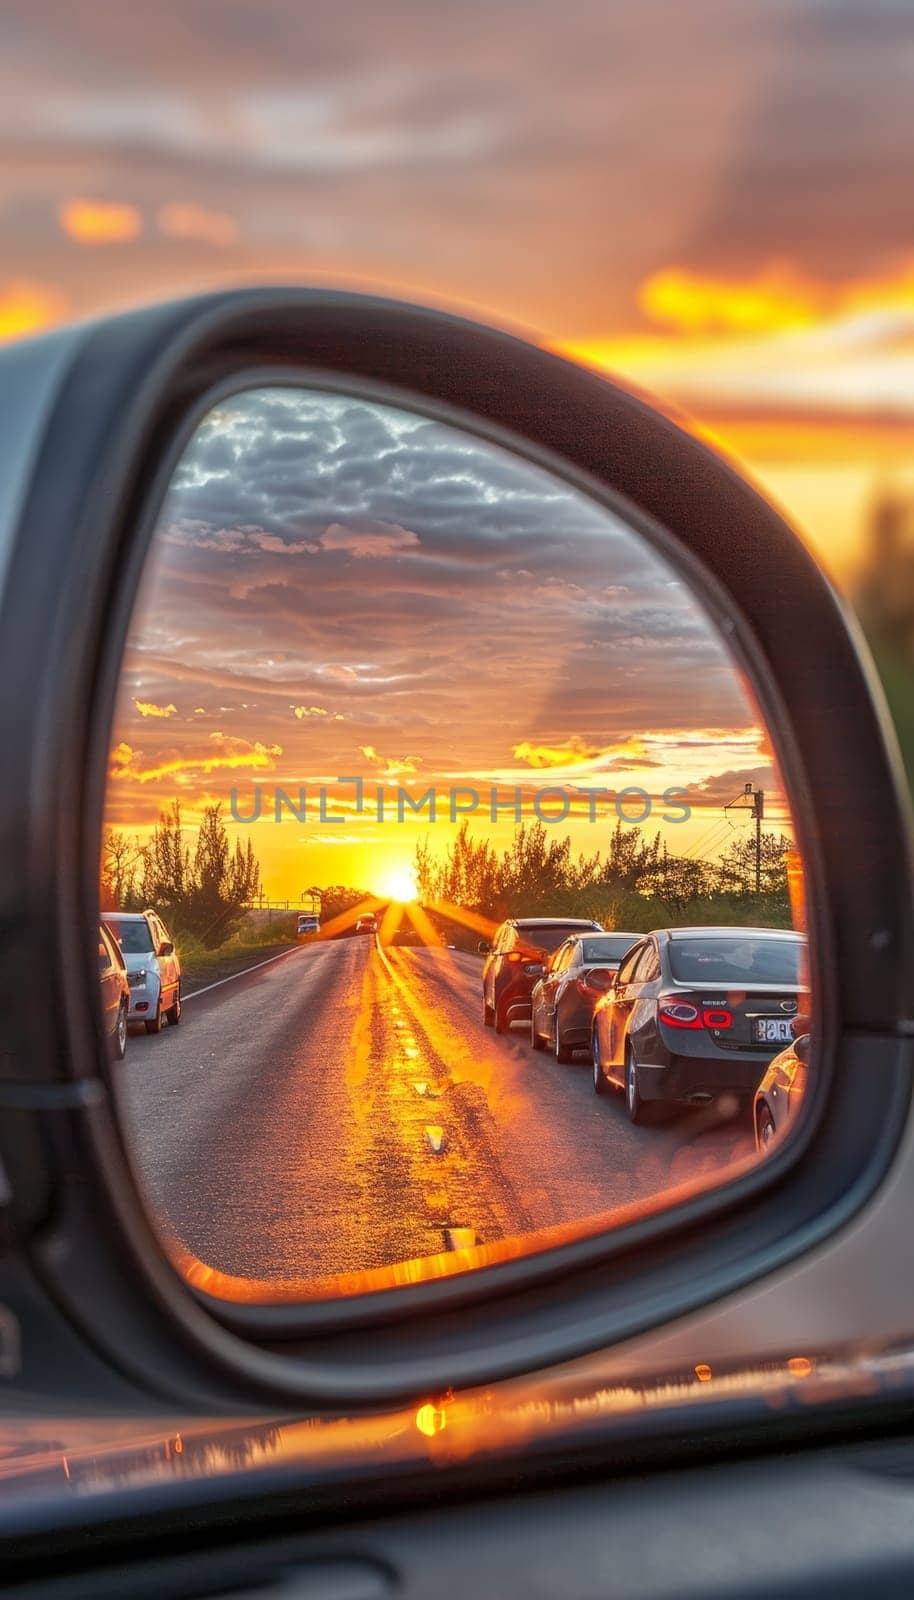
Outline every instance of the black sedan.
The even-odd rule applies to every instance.
[[[531,999],[531,1043],[535,1051],[551,1047],[558,1062],[570,1061],[575,1050],[589,1048],[594,1008],[606,993],[621,962],[628,951],[642,936],[636,933],[608,932],[595,934],[576,934],[566,939],[547,962],[542,979],[534,987]]]
[[[654,1102],[683,1107],[710,1104],[727,1095],[750,1102],[772,1057],[792,1039],[792,1019],[798,1013],[805,942],[802,936],[789,930],[730,927],[694,927],[650,932],[632,949],[621,964],[612,987],[595,1011],[591,1039],[594,1089],[604,1094],[611,1084],[623,1089],[631,1121],[641,1122]]]

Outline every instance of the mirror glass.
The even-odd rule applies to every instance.
[[[193,433],[160,512],[123,656],[100,849],[100,996],[119,1108],[138,1178],[171,1257],[191,1281],[223,1297],[263,1301],[338,1296],[473,1268],[627,1222],[723,1182],[765,1156],[794,1127],[807,1082],[809,1000],[800,858],[768,731],[719,625],[672,561],[612,512],[521,457],[440,421],[340,393],[276,386],[221,401]]]

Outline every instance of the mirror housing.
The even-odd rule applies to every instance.
[[[484,940],[480,940],[477,945],[477,951],[481,954],[490,954],[492,947],[490,943]]]
[[[175,949],[175,944],[171,941],[162,941],[157,950],[157,956],[162,957],[166,957],[172,955]]]
[[[831,586],[783,519],[709,447],[625,389],[510,336],[432,311],[332,292],[257,289],[181,302],[75,328],[0,354],[0,390],[15,421],[16,456],[0,481],[7,554],[0,592],[0,665],[5,691],[2,912],[17,934],[0,953],[0,1047],[16,1114],[0,1121],[0,1153],[11,1183],[13,1227],[34,1259],[35,1280],[52,1285],[58,1316],[144,1390],[197,1406],[381,1405],[569,1361],[716,1304],[716,1315],[739,1323],[739,1289],[770,1273],[783,1331],[800,1305],[811,1340],[817,1297],[802,1294],[802,1276],[816,1252],[872,1196],[897,1148],[910,1102],[914,960],[909,814],[879,693]],[[768,723],[790,794],[808,878],[815,1035],[823,1066],[802,1132],[718,1193],[686,1199],[673,1214],[641,1217],[633,1229],[581,1238],[469,1275],[458,1260],[436,1280],[333,1301],[220,1297],[215,1276],[181,1277],[151,1224],[113,1115],[114,1086],[103,1058],[97,974],[88,982],[97,910],[97,850],[119,657],[160,500],[191,429],[215,403],[265,373],[281,383],[316,373],[336,392],[395,397],[424,415],[448,420],[543,466],[617,512],[677,565],[732,644]],[[43,1001],[48,984],[72,998],[61,1017]]]

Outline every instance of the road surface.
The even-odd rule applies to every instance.
[[[119,1074],[121,1111],[142,1184],[155,1212],[192,1255],[225,1273],[262,1279],[323,1278],[435,1254],[447,1248],[451,1228],[473,1229],[473,1242],[485,1244],[591,1218],[705,1174],[712,1182],[748,1145],[745,1125],[696,1135],[682,1124],[641,1128],[629,1123],[622,1098],[595,1096],[586,1055],[568,1067],[530,1049],[526,1027],[501,1038],[482,1027],[481,963],[472,956],[439,948],[379,948],[367,937],[307,945],[186,1001],[182,1023],[155,1036],[132,1034]]]

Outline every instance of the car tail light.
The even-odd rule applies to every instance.
[[[729,1029],[732,1025],[732,1013],[728,1008],[718,1007],[704,1007],[703,1012],[703,1020],[706,1027],[721,1030]]]
[[[701,1029],[704,1025],[698,1007],[691,1002],[681,1000],[675,996],[660,996],[658,1003],[659,1020],[666,1025],[674,1028]]]

